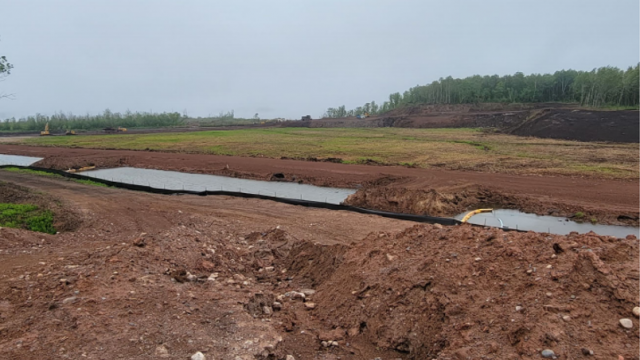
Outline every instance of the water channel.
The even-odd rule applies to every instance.
[[[148,186],[161,189],[204,191],[216,191],[221,190],[271,196],[281,198],[297,199],[338,204],[357,191],[353,189],[333,188],[286,182],[262,181],[243,179],[221,176],[178,172],[127,167],[104,169],[82,172],[82,175],[111,181]]]
[[[638,236],[640,229],[632,226],[621,226],[594,224],[589,222],[579,223],[566,218],[549,216],[542,216],[521,212],[517,210],[497,209],[492,212],[476,214],[467,221],[473,224],[524,230],[530,230],[538,232],[545,232],[562,235],[566,235],[573,231],[583,234],[592,231],[600,235],[615,236],[619,238],[623,238],[630,234]],[[459,220],[463,218],[466,212],[454,217]]]

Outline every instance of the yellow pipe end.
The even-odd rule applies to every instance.
[[[471,211],[464,216],[461,221],[463,223],[467,222],[471,217],[479,213],[487,212],[491,212],[494,210],[492,209],[479,209]]]

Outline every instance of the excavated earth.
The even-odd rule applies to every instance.
[[[638,241],[635,237],[620,239],[592,234],[561,236],[538,233],[517,233],[479,227],[426,225],[340,211],[310,209],[263,200],[213,196],[167,196],[83,185],[67,180],[0,171],[0,201],[56,203],[55,215],[75,224],[55,236],[2,227],[0,234],[0,359],[186,359],[200,351],[209,359],[441,359],[539,359],[543,350],[552,350],[558,359],[638,359],[639,321],[632,311],[640,303]],[[620,319],[629,319],[632,328],[621,327]]]

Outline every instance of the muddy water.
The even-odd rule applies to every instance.
[[[634,227],[592,224],[588,222],[582,223],[578,223],[565,218],[549,216],[541,216],[533,214],[525,213],[516,210],[498,209],[488,213],[481,213],[473,216],[468,222],[473,224],[524,230],[530,230],[538,232],[545,232],[562,235],[566,235],[573,231],[583,234],[592,231],[600,235],[614,236],[623,238],[631,234],[638,236],[640,230]],[[462,219],[466,213],[455,216],[456,219]]]
[[[352,189],[333,188],[286,182],[259,181],[212,175],[196,174],[157,170],[126,167],[106,169],[82,172],[82,175],[125,183],[149,186],[162,189],[202,191],[206,190],[215,191],[220,190],[272,196],[280,198],[299,199],[338,204],[356,191]]]
[[[8,155],[0,154],[0,165],[10,165],[29,166],[43,159],[38,157],[19,156],[15,155]]]

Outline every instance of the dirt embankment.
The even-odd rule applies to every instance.
[[[144,359],[153,358],[186,359],[198,351],[213,359],[342,359],[434,359],[443,360],[477,358],[512,359],[539,358],[541,350],[550,349],[561,359],[580,358],[592,352],[595,359],[638,359],[638,319],[631,311],[639,303],[638,240],[598,236],[593,234],[563,236],[490,230],[468,225],[452,227],[421,225],[364,215],[309,209],[250,199],[161,196],[12,174],[10,179],[68,200],[83,216],[81,228],[54,236],[13,229],[0,229],[0,333],[0,358],[17,359],[58,357],[97,359]],[[632,329],[623,328],[618,320],[625,318],[632,322]]]
[[[541,103],[539,104],[482,104],[409,106],[393,110],[385,114],[364,119],[358,119],[354,117],[335,119],[320,119],[308,121],[288,122],[284,126],[319,127],[387,127],[420,128],[493,128],[505,133],[514,135],[584,141],[596,141],[638,143],[640,139],[640,123],[638,111],[629,110],[615,111],[584,110],[574,105]]]

